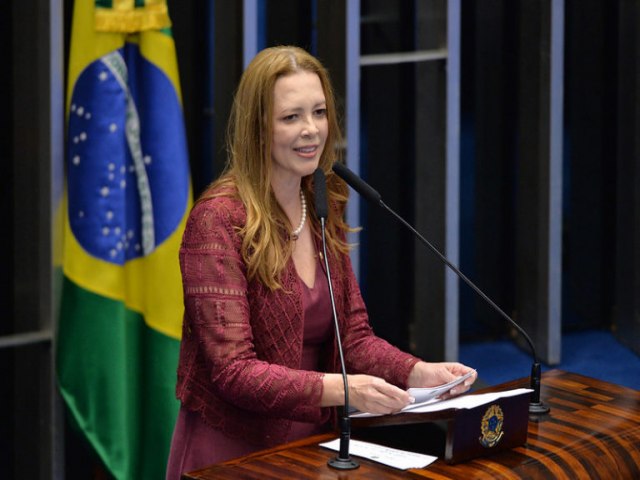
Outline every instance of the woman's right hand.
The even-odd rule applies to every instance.
[[[350,406],[364,412],[379,414],[387,414],[397,412],[411,403],[415,401],[407,392],[387,382],[381,378],[368,375],[348,375],[349,398]]]
[[[350,406],[360,411],[377,414],[388,414],[397,412],[415,401],[408,393],[378,377],[367,375],[348,375],[349,400]],[[325,374],[324,379],[324,387],[321,406],[333,406],[344,405],[344,384],[341,374]]]

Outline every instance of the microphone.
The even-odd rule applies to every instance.
[[[531,351],[533,362],[530,378],[530,383],[532,391],[530,399],[529,414],[541,414],[549,412],[550,408],[543,403],[540,399],[541,375],[541,368],[534,345],[527,333],[454,265],[414,228],[398,214],[383,202],[380,194],[352,171],[342,164],[336,162],[333,166],[333,171],[362,196],[370,202],[380,206],[389,212],[405,226],[447,266],[470,287],[524,337]]]
[[[323,256],[326,274],[328,282],[336,339],[341,366],[344,388],[344,403],[343,412],[340,422],[340,442],[338,455],[328,461],[328,465],[333,468],[341,470],[349,470],[358,468],[359,464],[349,457],[349,444],[351,432],[351,421],[349,415],[349,405],[348,382],[343,352],[338,321],[327,253],[325,227],[326,220],[328,216],[328,207],[325,175],[321,168],[317,168],[313,175],[316,213],[320,221],[321,225]]]
[[[328,215],[328,207],[326,181],[325,174],[321,168],[317,168],[314,172],[313,176],[316,214],[320,220],[323,227]]]

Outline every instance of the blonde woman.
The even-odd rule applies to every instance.
[[[413,401],[405,389],[443,384],[472,370],[458,363],[427,363],[401,351],[374,335],[350,262],[345,238],[348,227],[342,219],[348,195],[347,185],[330,171],[339,154],[335,147],[341,140],[333,92],[327,72],[317,59],[297,47],[273,47],[260,52],[243,73],[234,101],[228,130],[228,164],[224,174],[205,191],[190,214],[180,254],[185,304],[177,390],[181,406],[172,443],[167,478],[178,479],[181,473],[331,429],[335,407],[344,404],[344,390],[335,340],[328,285],[319,253],[319,226],[314,213],[312,174],[320,166],[326,173],[330,211],[326,227],[330,268],[347,369],[351,405],[359,410],[384,414],[398,411]],[[450,393],[456,395],[468,389],[476,375]]]

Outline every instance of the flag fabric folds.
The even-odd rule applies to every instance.
[[[57,370],[59,387],[72,421],[79,428],[111,474],[117,479],[163,479],[171,436],[178,408],[174,393],[183,307],[178,251],[191,201],[190,177],[175,47],[164,0],[75,0],[72,28],[67,106],[66,206],[63,257],[64,278],[57,343]]]

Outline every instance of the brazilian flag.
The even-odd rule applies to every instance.
[[[73,423],[77,425],[111,474],[118,479],[164,479],[171,436],[178,409],[174,393],[183,307],[178,251],[192,197],[176,54],[165,0],[76,0],[74,4],[67,98],[66,196],[63,259],[64,278],[57,344],[57,370],[59,386]]]

